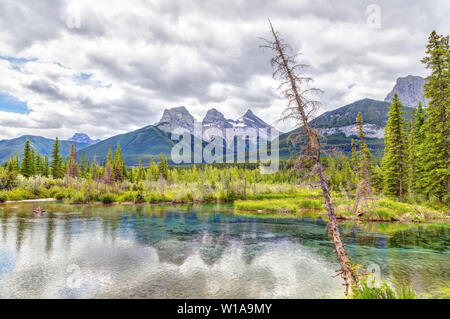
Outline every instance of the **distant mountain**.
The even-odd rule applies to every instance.
[[[95,140],[92,140],[87,134],[83,133],[76,133],[67,141],[74,142],[91,145],[97,143],[101,141],[99,139]]]
[[[30,140],[31,147],[34,149],[35,153],[39,151],[41,155],[45,156],[46,155],[50,156],[51,154],[52,148],[55,140],[42,137],[38,136],[27,135],[16,138],[7,140],[0,140],[0,161],[9,160],[11,154],[18,154],[22,156],[23,151],[26,140]],[[60,140],[61,146],[61,154],[68,157],[71,147],[74,143],[70,141]],[[89,145],[84,143],[77,142],[77,150],[83,149]]]
[[[184,106],[174,108],[165,110],[160,121],[154,125],[150,125],[134,131],[112,137],[89,146],[78,152],[79,157],[84,151],[86,159],[91,161],[95,158],[97,162],[101,162],[106,158],[110,145],[113,151],[114,151],[118,142],[120,144],[125,164],[131,166],[138,165],[141,158],[144,165],[147,165],[152,157],[158,159],[160,153],[167,157],[171,163],[171,152],[174,145],[179,142],[171,140],[171,134],[178,129],[182,131],[191,133],[194,137],[194,125],[197,124],[203,131],[204,141],[197,140],[205,146],[205,141],[209,141],[216,135],[220,135],[224,129],[232,129],[238,132],[243,132],[247,129],[252,128],[273,128],[256,116],[253,112],[249,110],[241,117],[235,120],[226,119],[222,113],[215,109],[212,109],[208,111],[202,122],[196,121]]]
[[[266,123],[249,110],[242,116],[235,120],[226,118],[221,112],[214,108],[208,110],[205,116],[201,122],[195,119],[184,106],[164,110],[161,120],[155,124],[155,126],[165,132],[170,133],[186,131],[206,141],[211,141],[215,136],[226,137],[226,130],[231,128],[235,135],[244,135],[254,129],[265,128],[275,130],[272,126]],[[254,139],[256,142],[256,137]]]
[[[172,141],[169,133],[163,131],[155,126],[150,125],[143,128],[123,134],[117,135],[90,146],[77,153],[79,157],[83,151],[85,153],[86,159],[91,161],[95,160],[100,163],[106,158],[110,145],[114,153],[114,150],[119,142],[122,151],[123,159],[128,166],[135,166],[139,164],[139,160],[143,160],[143,166],[147,166],[153,156],[157,161],[159,154],[162,154],[170,159],[171,151],[173,147],[179,141]]]
[[[384,134],[390,103],[369,99],[363,99],[331,111],[324,113],[311,121],[311,126],[316,128],[322,136],[322,145],[324,149],[336,148],[346,153],[351,152],[351,138],[356,136],[356,132],[355,119],[360,111],[364,121],[364,127],[368,141],[368,145],[374,155],[378,156],[382,155],[384,148]],[[287,141],[288,136],[294,132],[301,130],[297,129],[280,136],[280,151],[283,157],[288,157],[292,151]],[[409,123],[411,117],[413,108],[404,106],[402,110],[406,112],[405,117]]]
[[[126,165],[138,165],[140,158],[146,166],[152,157],[158,158],[160,153],[169,158],[173,147],[178,141],[171,140],[171,131],[177,128],[193,133],[195,124],[200,125],[204,138],[203,145],[216,135],[221,135],[225,129],[232,129],[238,133],[249,129],[266,128],[272,128],[269,124],[265,123],[250,110],[236,120],[228,119],[217,109],[210,109],[201,122],[195,120],[185,107],[179,107],[164,111],[161,121],[155,124],[130,132],[118,135],[93,144],[88,135],[77,133],[72,139],[77,141],[77,148],[79,157],[83,151],[87,159],[91,160],[96,159],[99,163],[107,156],[109,145],[114,149],[119,142]],[[311,121],[311,125],[317,128],[322,137],[323,149],[337,148],[346,153],[350,152],[351,137],[356,137],[355,122],[358,112],[362,112],[369,146],[374,156],[382,155],[384,148],[383,136],[390,104],[386,102],[369,99],[364,99],[323,114]],[[33,148],[44,155],[50,155],[54,140],[36,136],[23,136],[15,139],[0,141],[0,161],[9,159],[10,154],[22,154],[25,140],[29,139]],[[287,137],[299,129],[280,135],[280,154],[282,158],[290,157],[292,150],[287,141]],[[61,148],[63,156],[67,156],[73,141],[61,141]],[[404,106],[405,116],[409,122],[411,116],[412,108]]]
[[[425,79],[419,76],[407,75],[409,76],[398,78],[394,87],[390,93],[386,97],[384,101],[391,103],[395,92],[398,94],[399,98],[403,105],[412,107],[416,108],[420,100],[425,108],[427,105],[427,101],[424,97],[423,88],[424,83],[425,85]]]

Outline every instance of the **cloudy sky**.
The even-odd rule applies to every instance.
[[[450,32],[450,2],[446,0],[417,1],[287,0],[264,1],[260,0],[130,0],[126,1],[104,0],[53,1],[49,0],[0,0],[0,139],[29,134],[53,137],[68,138],[75,132],[86,132],[94,138],[104,138],[157,122],[166,108],[184,105],[199,119],[213,106],[230,118],[235,118],[250,108],[268,123],[273,123],[280,115],[284,102],[276,90],[277,83],[271,79],[270,53],[259,48],[261,37],[269,37],[268,17],[295,50],[302,53],[301,62],[310,64],[307,73],[315,79],[315,85],[323,90],[321,112],[339,107],[365,97],[382,100],[394,85],[396,78],[407,74],[426,76],[427,72],[420,63],[428,35],[434,28],[442,35]],[[292,122],[277,126],[283,130],[290,129]]]

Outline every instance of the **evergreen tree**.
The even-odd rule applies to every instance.
[[[42,170],[42,174],[44,177],[48,177],[50,173],[49,164],[49,157],[46,155],[44,158],[43,168]]]
[[[111,146],[110,144],[107,158],[106,165],[104,168],[102,179],[103,182],[107,184],[112,184],[113,180],[114,182],[113,162],[113,158]]]
[[[417,110],[415,113],[413,134],[414,134],[413,138],[414,145],[412,146],[413,150],[413,153],[409,159],[413,161],[411,165],[412,167],[411,188],[415,193],[425,194],[426,190],[424,186],[421,182],[425,174],[424,167],[424,158],[420,155],[425,152],[426,146],[424,142],[424,130],[423,126],[425,122],[425,112],[422,106],[422,102],[419,102]]]
[[[356,162],[355,169],[357,170],[358,180],[355,203],[354,205],[353,212],[357,213],[360,207],[361,199],[366,207],[368,212],[370,209],[369,200],[371,200],[372,190],[370,185],[371,173],[371,162],[370,164],[371,155],[370,151],[367,145],[365,140],[366,136],[363,127],[363,121],[362,114],[363,113],[359,112],[356,119],[356,124],[357,132],[359,140],[359,149],[354,156],[353,161]],[[352,152],[354,153],[357,148],[352,144]],[[354,144],[353,139],[352,142]]]
[[[159,178],[159,173],[158,166],[156,165],[154,157],[152,157],[150,163],[149,168],[149,172],[148,176],[152,179],[150,180],[157,181]]]
[[[31,166],[31,176],[34,176],[36,173],[36,161],[35,156],[34,149],[31,149],[31,154],[30,158]]]
[[[33,152],[30,145],[30,141],[27,139],[25,143],[21,168],[21,174],[26,177],[29,177],[33,175],[34,158],[33,153]]]
[[[122,151],[121,153],[120,143],[118,142],[115,152],[113,161],[113,172],[114,180],[117,181],[122,181],[124,177],[123,172]]]
[[[358,161],[357,159],[358,164],[357,166],[359,170],[360,179],[365,180],[367,184],[369,183],[370,173],[371,168],[370,161],[372,156],[368,147],[366,143],[365,137],[366,137],[365,133],[363,129],[363,121],[361,112],[359,112],[356,119],[356,124],[357,132],[359,139],[359,150],[357,153]]]
[[[52,151],[51,156],[52,161],[51,166],[51,171],[53,178],[58,179],[63,177],[64,176],[64,172],[62,164],[62,157],[60,153],[60,143],[58,137],[55,140]]]
[[[142,160],[140,160],[139,163],[138,169],[136,175],[136,182],[138,183],[143,180],[144,177],[143,174]]]
[[[39,152],[38,152],[35,157],[35,174],[43,176],[43,166],[44,165],[42,157]]]
[[[80,174],[82,178],[85,178],[86,176],[86,161],[85,154],[83,151],[81,155],[80,170]]]
[[[353,169],[358,170],[358,166],[359,162],[358,160],[356,148],[356,144],[353,138],[352,138],[351,142],[352,160]]]
[[[450,201],[450,124],[449,120],[450,116],[450,74],[449,70],[450,60],[449,36],[440,36],[434,30],[430,35],[426,51],[426,56],[422,60],[427,69],[431,70],[431,75],[426,78],[426,82],[424,88],[425,97],[429,99],[428,106],[426,110],[426,119],[422,128],[424,133],[424,142],[422,147],[420,148],[421,168],[423,172],[420,177],[419,186],[427,195],[430,194],[435,196],[441,201]]]
[[[394,195],[402,198],[406,191],[408,178],[408,153],[406,120],[402,116],[405,112],[400,111],[402,106],[397,94],[394,94],[393,101],[391,105],[386,128],[385,129],[385,149],[382,163],[384,187],[383,192],[388,195]]]
[[[68,170],[68,157],[66,156],[64,157],[63,170],[63,177],[65,174]]]
[[[16,154],[15,161],[14,160],[15,168],[14,166],[15,171],[19,173],[20,169],[20,158],[18,154]]]
[[[412,117],[409,124],[408,137],[408,157],[409,155],[408,162],[408,190],[410,193],[414,192],[414,182],[416,175],[417,168],[416,151],[416,143],[415,139],[416,139],[415,133],[416,129],[416,122],[417,114],[414,108],[412,112]]]
[[[161,153],[159,157],[159,161],[158,166],[160,176],[167,180],[168,178],[168,166],[167,159],[165,159]]]
[[[88,160],[86,165],[85,170],[84,178],[89,178],[87,179],[91,178],[91,167],[90,160]]]

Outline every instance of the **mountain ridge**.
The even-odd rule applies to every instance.
[[[31,135],[24,135],[19,137],[11,139],[5,139],[0,141],[0,162],[4,161],[9,160],[11,154],[15,155],[17,154],[22,156],[25,143],[27,139],[30,141],[31,148],[34,149],[35,153],[39,151],[42,156],[50,156],[55,140],[39,136]],[[60,140],[61,147],[60,148],[62,156],[69,156],[71,146],[75,144],[74,142],[66,140]],[[90,145],[89,144],[81,143],[76,142],[77,150],[81,150]]]

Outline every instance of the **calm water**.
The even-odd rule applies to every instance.
[[[36,203],[0,205],[0,298],[84,298],[89,297],[200,298],[313,298],[342,296],[341,279],[330,277],[339,266],[327,233],[326,221],[304,218],[264,218],[239,215],[226,205],[218,206],[73,206],[54,203],[39,203],[49,212],[42,216],[33,216],[32,210]],[[364,224],[342,223],[341,227],[352,261],[365,265],[376,264],[380,267],[382,280],[411,284],[419,291],[433,295],[450,284],[449,224],[431,225],[381,224],[377,223]]]

